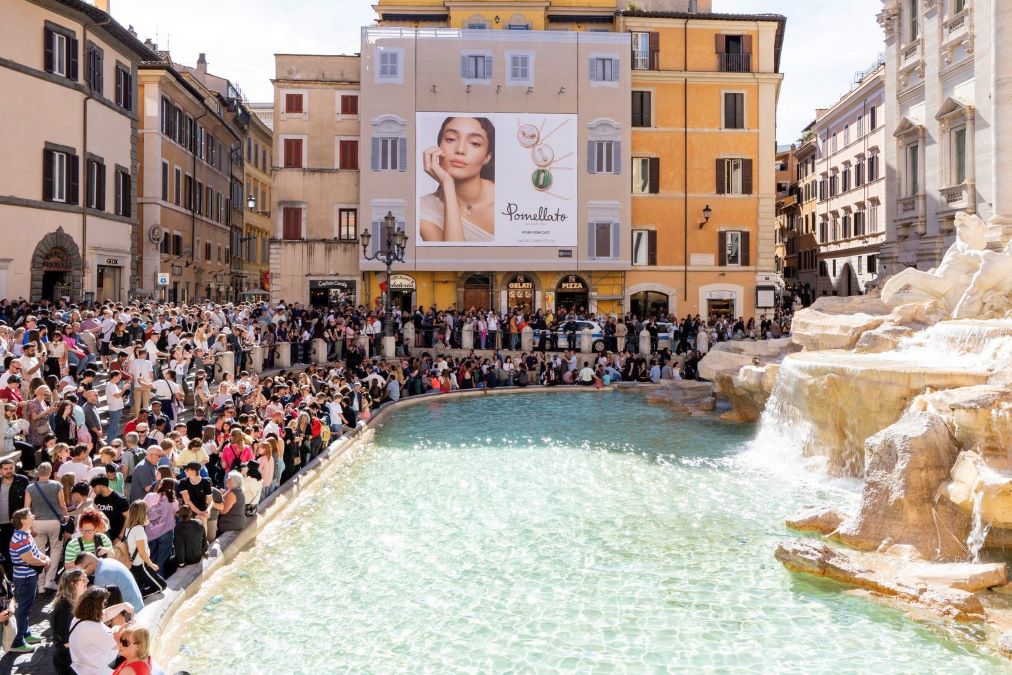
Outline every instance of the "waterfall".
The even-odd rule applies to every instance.
[[[984,525],[983,518],[982,508],[984,493],[981,489],[974,492],[973,498],[972,527],[966,542],[974,563],[980,562],[980,554],[991,526],[990,524]]]

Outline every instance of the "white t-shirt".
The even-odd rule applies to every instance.
[[[126,539],[129,552],[131,556],[131,561],[135,564],[143,564],[143,560],[137,553],[137,541],[144,541],[147,547],[147,537],[144,526],[138,525],[134,525],[127,534]],[[150,550],[149,555],[150,558]]]
[[[116,643],[110,629],[101,623],[92,621],[80,621],[74,620],[71,624],[70,638],[69,642],[73,670],[79,675],[108,675],[113,672],[109,665],[118,655]]]
[[[81,482],[86,480],[91,467],[82,462],[70,461],[61,465],[59,470],[57,473],[57,479],[67,474],[73,474],[75,477],[75,482]]]
[[[143,378],[150,382],[153,378],[153,369],[150,361],[140,358],[132,360],[129,370],[134,382],[138,382]]]
[[[114,411],[121,410],[125,407],[121,396],[115,396],[121,392],[120,387],[114,383],[108,382],[105,386],[105,391],[108,411]]]

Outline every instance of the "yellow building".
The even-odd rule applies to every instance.
[[[374,176],[364,169],[360,199],[364,219],[380,234],[382,218],[389,210],[409,235],[407,262],[396,267],[390,290],[400,305],[551,309],[564,305],[581,306],[591,312],[756,315],[775,301],[775,122],[780,83],[779,62],[785,22],[782,16],[715,14],[709,0],[668,1],[665,11],[630,10],[615,0],[551,0],[536,3],[501,0],[378,0],[378,25],[363,41],[363,105],[376,110],[363,116],[362,168],[370,164],[370,128],[377,137],[402,135],[410,158],[432,142],[414,127],[421,111],[463,111],[508,114],[570,113],[578,115],[579,238],[566,245],[524,249],[497,243],[493,255],[479,246],[421,248],[415,200],[400,201],[417,190],[415,161],[408,160],[402,175]],[[615,173],[624,183],[625,196],[603,198],[617,207],[606,217],[596,208],[609,188],[592,174],[598,119],[609,119],[615,130]],[[384,275],[379,264],[359,260],[364,274],[363,301],[379,302]],[[620,34],[624,46],[611,71],[594,72],[596,58],[613,47],[600,32]],[[532,54],[530,87],[518,88],[510,81],[519,73],[515,54]],[[466,72],[483,42],[487,44],[488,73]],[[406,46],[425,48],[439,37],[443,44],[424,60]],[[396,83],[381,81],[387,58],[396,60]],[[539,31],[557,31],[586,37],[538,38]],[[556,59],[540,56],[541,43],[556,44]],[[594,89],[603,77],[614,77],[616,89]],[[411,89],[410,104],[399,106],[399,88]],[[384,107],[398,107],[389,120],[380,119]],[[494,31],[533,31],[508,36]],[[452,28],[460,32],[436,32],[432,28]],[[602,230],[601,219],[613,222]]]
[[[260,295],[269,293],[270,287],[269,242],[270,238],[272,186],[271,169],[273,139],[272,132],[258,116],[251,113],[244,142],[244,177],[246,201],[241,255],[243,262],[244,282],[247,294]]]

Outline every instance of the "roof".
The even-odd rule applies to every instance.
[[[680,11],[622,10],[615,13],[621,16],[635,18],[658,18],[732,21],[775,22],[779,23],[774,47],[775,63],[775,71],[779,72],[786,23],[787,19],[784,15],[771,13],[749,14],[715,13],[693,13]]]
[[[445,13],[428,14],[418,13],[389,13],[383,12],[379,20],[384,21],[424,22],[443,22],[449,20],[449,14]]]
[[[158,55],[147,47],[132,33],[120,24],[107,13],[91,4],[80,0],[55,0],[56,2],[86,15],[107,32],[140,57],[139,61],[154,61],[159,59]]]

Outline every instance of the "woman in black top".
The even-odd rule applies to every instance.
[[[54,668],[58,675],[75,675],[71,666],[71,657],[69,647],[69,631],[73,616],[73,611],[78,599],[88,587],[88,580],[86,572],[82,569],[78,568],[64,571],[60,579],[57,597],[50,618],[50,623],[53,633],[54,652],[53,659]]]
[[[78,444],[77,433],[77,428],[73,416],[73,404],[66,400],[59,403],[57,408],[53,426],[54,433],[58,442],[65,443],[72,446]]]

